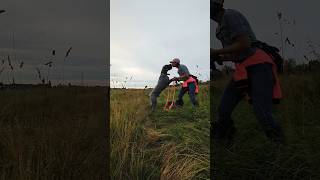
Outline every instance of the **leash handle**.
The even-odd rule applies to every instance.
[[[168,109],[169,110],[171,110],[175,104],[175,97],[178,83],[179,82],[175,81],[175,84],[173,88],[172,89],[172,98],[171,103]]]

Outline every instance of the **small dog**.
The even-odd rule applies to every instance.
[[[167,88],[172,81],[168,76],[168,71],[172,69],[172,65],[170,64],[163,66],[161,72],[160,77],[159,77],[157,85],[155,87],[149,95],[150,97],[151,107],[152,111],[155,111],[157,103],[157,99],[160,95],[163,90]]]

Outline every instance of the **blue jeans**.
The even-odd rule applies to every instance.
[[[181,105],[182,107],[183,103],[183,97],[186,92],[188,92],[190,100],[191,100],[191,102],[194,106],[198,105],[198,103],[196,99],[196,92],[195,94],[196,88],[196,84],[194,83],[189,83],[187,88],[181,87],[178,97],[178,100],[176,101],[177,105]]]
[[[273,86],[274,82],[272,68],[272,64],[259,64],[247,68],[249,84],[248,93],[251,98],[252,102],[253,110],[257,119],[263,128],[265,132],[268,137],[273,139],[282,138],[283,134],[280,126],[274,119],[272,115],[273,93]],[[244,97],[237,88],[234,81],[232,79],[224,91],[220,104],[218,108],[218,121],[215,128],[215,135],[219,138],[226,136],[230,129],[235,129],[233,121],[231,115],[234,109],[238,104]]]

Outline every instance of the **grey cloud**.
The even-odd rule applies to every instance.
[[[123,53],[116,53],[111,51],[111,63],[120,63],[114,61],[120,61],[125,66],[134,66],[142,68],[145,71],[151,72],[154,74],[148,77],[142,76],[135,77],[135,81],[132,84],[136,83],[143,88],[145,84],[153,86],[156,82],[162,66],[168,63],[172,58],[177,57],[181,58],[182,63],[187,65],[193,74],[197,72],[196,65],[202,66],[202,74],[209,74],[209,37],[210,33],[209,24],[209,2],[192,0],[187,1],[183,0],[178,0],[172,1],[168,0],[160,1],[136,0],[131,1],[119,0],[113,0],[111,3],[111,48],[119,45],[130,57],[124,57]],[[111,66],[111,72],[117,73],[119,67]],[[170,72],[174,76],[175,69]],[[204,76],[200,79],[206,79]]]
[[[240,1],[226,1],[225,6],[227,8],[236,9],[243,13],[249,20],[258,38],[261,40],[280,47],[281,45],[280,37],[274,33],[279,33],[280,29],[277,17],[277,12],[281,12],[283,14],[283,18],[291,22],[291,24],[284,23],[284,38],[288,37],[291,41],[295,43],[295,49],[286,45],[285,52],[285,58],[293,58],[303,63],[303,55],[308,54],[307,40],[311,40],[315,42],[320,42],[320,34],[319,36],[320,26],[317,22],[317,19],[320,15],[318,8],[320,4],[319,1],[313,0],[306,1],[292,0],[284,0],[280,1],[276,0],[263,1],[243,0]],[[211,40],[211,46],[219,47],[220,43],[215,39],[214,34],[216,23],[212,22],[210,24],[212,32]],[[293,25],[293,21],[295,21],[295,25]]]
[[[101,0],[92,1],[80,0],[58,0],[54,1],[32,0],[27,1],[17,0],[6,0],[1,3],[2,8],[8,11],[0,16],[0,21],[2,25],[0,29],[0,54],[5,55],[13,46],[12,34],[14,33],[16,56],[20,59],[24,61],[26,65],[37,67],[46,62],[51,55],[51,51],[55,48],[57,55],[54,60],[55,65],[59,67],[63,65],[63,58],[68,48],[72,46],[73,48],[69,58],[67,59],[70,63],[65,65],[66,77],[71,81],[76,81],[80,78],[78,74],[82,72],[89,74],[88,78],[96,80],[90,82],[104,82],[107,78],[108,70],[107,66],[108,62],[106,51],[108,47],[107,37],[108,28],[107,21],[108,15],[106,7],[107,1]],[[34,78],[34,72],[29,71],[27,72],[20,72],[21,77],[20,81],[28,83],[35,82]],[[60,80],[56,79],[57,83]]]

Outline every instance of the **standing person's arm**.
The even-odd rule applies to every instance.
[[[185,73],[181,73],[183,74],[179,76],[181,77],[178,77],[179,82],[180,81],[184,81],[188,79],[189,75],[190,74]]]
[[[190,74],[185,73],[184,72],[181,76],[172,78],[171,81],[184,81],[188,79],[189,75]]]
[[[222,35],[222,40],[224,40],[223,44],[225,44],[224,48],[218,49],[210,49],[210,55],[216,55],[214,56],[220,55],[224,56],[229,54],[234,55],[240,54],[245,51],[249,48],[251,47],[251,42],[256,39],[254,32],[253,32],[249,23],[247,19],[240,13],[236,11],[232,10],[227,12],[226,12],[223,17],[223,21],[221,22],[221,26],[223,26],[222,31],[226,31],[221,33]],[[222,58],[222,61],[229,61],[223,58]]]
[[[236,38],[233,44],[229,46],[220,49],[216,49],[210,48],[210,54],[211,56],[220,55],[224,55],[229,54],[238,53],[250,47],[251,46],[251,42],[247,35],[246,34],[242,34],[237,37]],[[226,59],[222,58],[221,61],[226,61]]]
[[[186,66],[182,65],[181,65],[178,70],[179,77],[175,77],[175,79],[174,77],[175,81],[184,81],[188,79],[190,74],[188,68]]]

